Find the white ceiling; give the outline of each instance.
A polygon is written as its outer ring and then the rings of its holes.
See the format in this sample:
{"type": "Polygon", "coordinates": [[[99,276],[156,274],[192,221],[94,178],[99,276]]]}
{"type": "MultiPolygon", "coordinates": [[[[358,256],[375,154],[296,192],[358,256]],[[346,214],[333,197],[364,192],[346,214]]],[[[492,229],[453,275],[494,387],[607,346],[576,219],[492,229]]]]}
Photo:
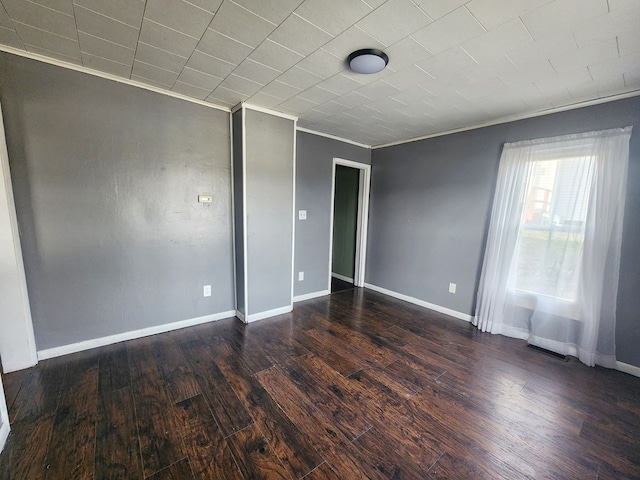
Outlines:
{"type": "Polygon", "coordinates": [[[376,145],[480,124],[640,90],[640,0],[188,0],[0,0],[0,44],[126,78],[230,108],[241,101],[298,116],[300,126],[367,144],[376,145]],[[349,53],[359,48],[381,48],[391,59],[386,69],[375,75],[358,75],[347,70],[345,60],[349,53]]]}

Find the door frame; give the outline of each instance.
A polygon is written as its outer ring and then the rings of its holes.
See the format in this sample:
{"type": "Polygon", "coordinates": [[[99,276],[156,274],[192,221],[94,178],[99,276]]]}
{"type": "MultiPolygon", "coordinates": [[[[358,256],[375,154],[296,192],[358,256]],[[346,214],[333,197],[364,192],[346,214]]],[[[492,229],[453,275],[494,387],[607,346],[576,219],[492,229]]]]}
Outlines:
{"type": "Polygon", "coordinates": [[[336,168],[339,165],[357,169],[359,173],[358,206],[356,232],[356,246],[354,272],[354,285],[357,287],[364,287],[365,281],[365,275],[368,225],[369,207],[369,198],[371,174],[371,165],[335,157],[334,156],[332,166],[332,177],[330,211],[329,263],[328,268],[328,291],[331,292],[332,267],[333,245],[334,221],[335,188],[336,168]]]}
{"type": "Polygon", "coordinates": [[[1,233],[0,242],[5,254],[2,263],[2,275],[6,277],[13,288],[11,294],[0,290],[0,295],[11,296],[3,299],[9,309],[9,313],[0,317],[0,358],[4,372],[6,373],[34,366],[38,361],[22,253],[19,230],[13,192],[1,105],[0,106],[0,229],[1,233]],[[17,290],[18,296],[13,296],[17,290]]]}

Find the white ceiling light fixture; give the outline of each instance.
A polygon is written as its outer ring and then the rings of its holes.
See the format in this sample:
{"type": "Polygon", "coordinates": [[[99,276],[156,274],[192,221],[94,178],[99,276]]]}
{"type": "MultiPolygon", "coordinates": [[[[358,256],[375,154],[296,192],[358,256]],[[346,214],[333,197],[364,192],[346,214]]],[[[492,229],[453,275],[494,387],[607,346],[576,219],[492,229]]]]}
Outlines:
{"type": "Polygon", "coordinates": [[[366,74],[372,74],[377,73],[383,70],[389,62],[389,58],[383,51],[376,49],[362,49],[353,52],[348,57],[348,63],[351,70],[357,73],[366,74]]]}

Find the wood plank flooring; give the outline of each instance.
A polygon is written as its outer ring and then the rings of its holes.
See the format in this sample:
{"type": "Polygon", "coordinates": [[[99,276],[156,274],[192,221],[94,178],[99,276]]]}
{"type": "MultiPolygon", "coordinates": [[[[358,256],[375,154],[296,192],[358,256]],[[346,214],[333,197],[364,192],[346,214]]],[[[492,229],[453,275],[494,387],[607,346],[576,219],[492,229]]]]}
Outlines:
{"type": "Polygon", "coordinates": [[[566,362],[526,347],[525,342],[479,332],[470,324],[361,288],[297,304],[293,313],[247,325],[234,318],[40,362],[35,368],[3,376],[13,429],[0,459],[0,478],[5,479],[352,479],[640,479],[640,378],[600,368],[589,368],[572,359],[566,362]]]}

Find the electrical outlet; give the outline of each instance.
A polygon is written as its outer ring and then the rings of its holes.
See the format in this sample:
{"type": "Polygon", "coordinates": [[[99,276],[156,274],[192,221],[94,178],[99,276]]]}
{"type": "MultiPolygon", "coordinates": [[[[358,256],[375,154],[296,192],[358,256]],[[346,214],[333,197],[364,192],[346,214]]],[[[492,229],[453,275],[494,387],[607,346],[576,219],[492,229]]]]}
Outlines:
{"type": "Polygon", "coordinates": [[[454,283],[450,283],[449,286],[449,293],[455,294],[456,293],[456,289],[457,285],[454,283]]]}
{"type": "Polygon", "coordinates": [[[299,220],[306,220],[307,218],[307,211],[305,210],[299,210],[299,220]]]}
{"type": "Polygon", "coordinates": [[[210,297],[211,295],[211,285],[204,285],[203,290],[203,296],[206,297],[210,297]]]}
{"type": "Polygon", "coordinates": [[[304,272],[302,271],[301,270],[298,274],[298,281],[304,281],[304,272]]]}

